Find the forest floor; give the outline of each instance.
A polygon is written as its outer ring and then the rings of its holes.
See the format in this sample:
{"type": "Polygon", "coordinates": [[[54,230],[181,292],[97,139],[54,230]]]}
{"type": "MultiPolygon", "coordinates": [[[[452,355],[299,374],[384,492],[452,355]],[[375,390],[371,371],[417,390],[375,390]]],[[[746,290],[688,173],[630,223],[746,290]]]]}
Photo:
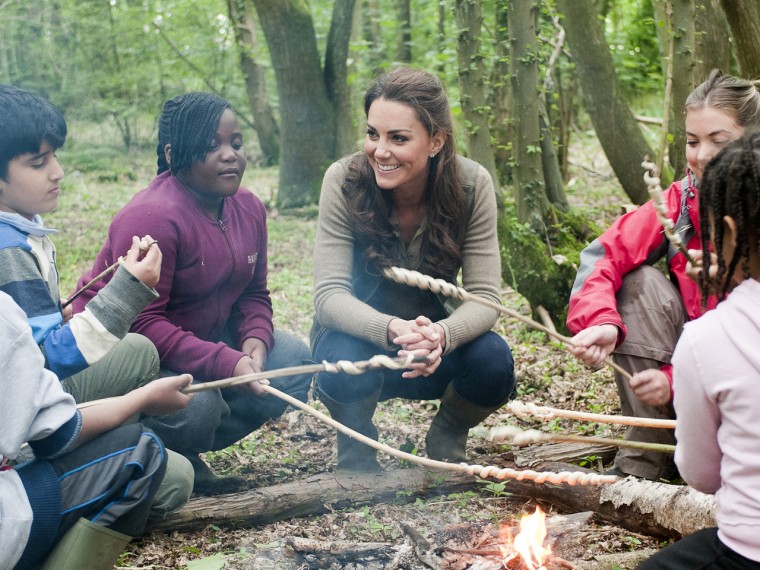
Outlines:
{"type": "MultiPolygon", "coordinates": [[[[229,529],[220,524],[192,533],[149,534],[131,543],[118,565],[125,568],[141,569],[154,568],[229,569],[265,568],[255,555],[266,550],[276,552],[288,537],[303,537],[320,541],[381,542],[396,545],[404,543],[403,523],[426,536],[443,526],[460,523],[497,525],[510,522],[538,504],[509,494],[509,486],[484,482],[467,492],[428,498],[405,504],[375,504],[249,528],[229,529]]],[[[60,153],[67,176],[59,211],[45,218],[49,226],[58,228],[57,242],[63,294],[73,290],[76,277],[86,270],[103,241],[111,215],[150,179],[152,161],[147,151],[128,156],[114,176],[104,178],[99,164],[115,163],[105,150],[97,161],[87,146],[74,146],[60,153]]],[[[256,488],[297,481],[335,467],[335,430],[300,411],[290,411],[224,451],[204,455],[216,472],[243,476],[256,488]]],[[[588,370],[555,342],[512,319],[502,318],[495,328],[513,347],[519,399],[561,408],[602,413],[619,413],[619,402],[610,370],[588,370]]],[[[285,215],[270,210],[270,285],[275,313],[275,325],[307,340],[313,312],[311,301],[313,240],[316,228],[315,208],[285,215]]],[[[603,156],[582,146],[596,144],[592,133],[578,133],[567,188],[573,207],[583,211],[603,226],[610,222],[627,202],[603,156]]],[[[577,568],[632,569],[636,563],[662,546],[656,539],[593,521],[577,531],[572,562],[577,568]]],[[[382,442],[397,448],[424,450],[424,434],[435,409],[435,402],[382,402],[375,417],[382,442]]],[[[487,441],[488,428],[515,421],[503,410],[472,431],[467,450],[470,463],[488,464],[511,449],[487,441]]],[[[277,181],[277,170],[250,167],[243,182],[269,204],[277,181]]],[[[621,429],[597,424],[574,425],[554,419],[545,429],[619,438],[621,429]]],[[[531,312],[524,298],[505,286],[502,303],[527,315],[531,312]]],[[[266,568],[317,568],[281,557],[266,568]]],[[[404,468],[398,460],[382,454],[378,455],[384,468],[404,468]]],[[[586,457],[584,466],[603,470],[599,457],[586,457]]],[[[550,504],[540,504],[550,517],[561,513],[550,504]]],[[[309,402],[324,411],[320,402],[309,402]]]]}

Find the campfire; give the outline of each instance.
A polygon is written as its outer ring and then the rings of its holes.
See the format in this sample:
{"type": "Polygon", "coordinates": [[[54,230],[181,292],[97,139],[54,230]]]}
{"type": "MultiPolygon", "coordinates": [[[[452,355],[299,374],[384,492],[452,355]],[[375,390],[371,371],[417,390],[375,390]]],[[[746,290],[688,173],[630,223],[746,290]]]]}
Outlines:
{"type": "Polygon", "coordinates": [[[551,550],[544,545],[547,534],[545,519],[547,515],[537,506],[535,512],[529,515],[523,515],[520,521],[518,534],[513,538],[512,527],[503,525],[500,540],[500,550],[503,556],[504,567],[509,569],[518,568],[528,570],[547,570],[544,563],[551,554],[551,550]]]}
{"type": "Polygon", "coordinates": [[[536,507],[533,513],[497,526],[487,522],[462,522],[444,526],[426,538],[419,534],[413,526],[400,521],[399,526],[406,538],[403,542],[394,544],[383,542],[358,543],[350,541],[328,541],[294,537],[284,539],[284,548],[262,551],[250,568],[267,566],[277,561],[284,568],[341,568],[349,570],[430,570],[581,570],[577,566],[561,557],[562,552],[570,552],[578,542],[578,531],[587,525],[593,514],[589,512],[566,515],[555,515],[548,519],[540,507],[536,507]]]}

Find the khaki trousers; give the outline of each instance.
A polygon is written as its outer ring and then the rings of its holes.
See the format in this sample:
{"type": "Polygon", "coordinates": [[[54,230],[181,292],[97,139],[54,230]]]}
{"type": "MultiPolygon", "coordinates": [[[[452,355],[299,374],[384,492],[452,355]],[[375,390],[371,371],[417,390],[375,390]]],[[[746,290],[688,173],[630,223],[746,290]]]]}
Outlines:
{"type": "MultiPolygon", "coordinates": [[[[618,309],[627,332],[626,340],[613,352],[613,360],[632,375],[647,369],[658,368],[670,362],[677,341],[688,318],[679,292],[669,279],[658,270],[650,266],[643,266],[626,275],[617,296],[618,309]]],[[[621,448],[616,455],[614,467],[628,474],[652,480],[672,478],[676,473],[673,455],[634,449],[621,448]]],[[[633,393],[627,380],[616,372],[615,376],[623,415],[662,419],[674,419],[675,415],[672,405],[654,407],[643,404],[633,393]]],[[[674,430],[649,428],[629,427],[625,439],[657,443],[675,444],[674,430]]]]}

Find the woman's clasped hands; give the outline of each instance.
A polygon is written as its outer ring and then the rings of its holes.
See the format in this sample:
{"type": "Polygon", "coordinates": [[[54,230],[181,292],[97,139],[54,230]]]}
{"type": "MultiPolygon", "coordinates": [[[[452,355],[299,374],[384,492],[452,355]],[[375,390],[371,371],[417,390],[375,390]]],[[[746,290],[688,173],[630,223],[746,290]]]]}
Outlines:
{"type": "Polygon", "coordinates": [[[442,355],[445,348],[445,334],[443,328],[440,324],[434,323],[428,318],[424,316],[420,316],[413,320],[405,320],[397,318],[392,319],[388,326],[388,337],[393,344],[402,347],[397,354],[402,357],[412,354],[417,357],[426,357],[427,362],[412,363],[409,371],[402,373],[403,378],[413,378],[432,375],[440,364],[442,355]]]}

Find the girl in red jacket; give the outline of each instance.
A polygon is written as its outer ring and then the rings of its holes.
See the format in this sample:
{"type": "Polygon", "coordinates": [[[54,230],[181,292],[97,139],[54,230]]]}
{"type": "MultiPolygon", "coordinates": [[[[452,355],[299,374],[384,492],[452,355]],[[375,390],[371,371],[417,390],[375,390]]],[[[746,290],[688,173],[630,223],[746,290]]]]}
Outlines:
{"type": "MultiPolygon", "coordinates": [[[[598,367],[611,354],[616,362],[634,376],[631,382],[616,373],[616,380],[623,414],[654,418],[673,418],[671,355],[685,322],[698,317],[715,303],[713,298],[703,307],[698,285],[687,274],[687,259],[667,241],[651,201],[620,218],[605,232],[582,251],[580,267],[571,294],[567,324],[574,337],[573,354],[588,364],[598,367]],[[665,257],[670,279],[652,265],[665,257]]],[[[686,156],[688,164],[686,176],[662,194],[669,215],[687,248],[700,249],[700,234],[697,185],[707,163],[726,144],[740,137],[746,127],[760,124],[760,84],[729,76],[716,70],[689,95],[684,107],[687,141],[686,156]]],[[[611,473],[655,480],[675,476],[675,468],[671,457],[661,453],[622,448],[617,455],[611,473]]],[[[632,427],[625,437],[632,440],[674,444],[674,434],[668,430],[632,427]]]]}

